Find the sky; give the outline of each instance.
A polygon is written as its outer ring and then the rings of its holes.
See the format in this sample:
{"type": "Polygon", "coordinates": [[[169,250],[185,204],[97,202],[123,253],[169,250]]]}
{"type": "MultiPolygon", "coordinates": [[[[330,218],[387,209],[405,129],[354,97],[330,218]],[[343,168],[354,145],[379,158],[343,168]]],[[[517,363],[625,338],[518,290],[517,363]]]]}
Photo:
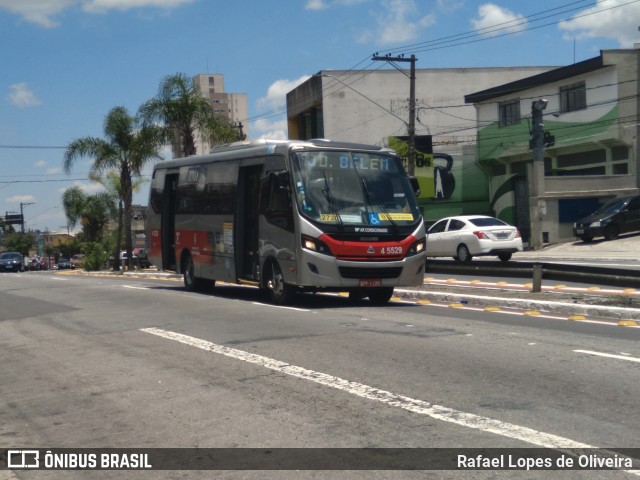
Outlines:
{"type": "MultiPolygon", "coordinates": [[[[367,70],[392,67],[370,60],[373,54],[417,55],[416,68],[444,68],[566,65],[598,56],[602,49],[631,48],[640,40],[640,0],[495,0],[491,2],[473,0],[0,0],[0,215],[23,210],[27,229],[67,231],[67,222],[60,199],[65,189],[78,184],[89,194],[102,188],[86,179],[92,159],[78,158],[70,175],[62,170],[65,148],[72,140],[87,136],[104,138],[103,120],[111,108],[123,105],[133,116],[141,104],[156,95],[160,81],[169,74],[223,73],[226,92],[247,94],[250,109],[245,124],[251,138],[286,138],[286,93],[320,70],[367,70]]],[[[148,181],[134,197],[134,203],[147,204],[148,181]]],[[[168,150],[162,156],[170,158],[168,150]]]]}

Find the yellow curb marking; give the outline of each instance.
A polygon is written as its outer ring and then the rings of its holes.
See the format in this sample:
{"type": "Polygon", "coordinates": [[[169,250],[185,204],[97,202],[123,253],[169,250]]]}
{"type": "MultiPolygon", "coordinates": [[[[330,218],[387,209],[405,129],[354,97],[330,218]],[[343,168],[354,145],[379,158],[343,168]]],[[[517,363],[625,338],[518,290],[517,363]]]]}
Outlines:
{"type": "Polygon", "coordinates": [[[586,317],[585,317],[581,315],[574,315],[568,317],[568,320],[575,321],[579,321],[586,320],[586,317]]]}
{"type": "Polygon", "coordinates": [[[484,308],[484,311],[500,311],[500,308],[495,306],[488,306],[484,308]]]}
{"type": "Polygon", "coordinates": [[[619,327],[620,326],[637,326],[639,325],[637,321],[633,320],[622,320],[618,322],[619,327]]]}
{"type": "Polygon", "coordinates": [[[532,316],[538,316],[542,314],[538,311],[535,311],[531,310],[529,311],[525,311],[524,310],[523,315],[532,316]]]}

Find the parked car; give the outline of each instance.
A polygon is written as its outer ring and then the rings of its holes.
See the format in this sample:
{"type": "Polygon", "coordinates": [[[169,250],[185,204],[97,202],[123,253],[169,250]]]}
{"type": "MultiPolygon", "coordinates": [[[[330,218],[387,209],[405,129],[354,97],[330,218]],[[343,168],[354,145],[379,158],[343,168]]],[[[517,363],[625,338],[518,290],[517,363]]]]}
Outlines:
{"type": "Polygon", "coordinates": [[[502,261],[507,261],[511,259],[513,253],[523,249],[522,239],[518,229],[496,218],[482,215],[467,215],[443,218],[429,228],[426,238],[426,251],[427,257],[453,257],[456,261],[468,262],[475,256],[486,256],[496,255],[502,261]]]}
{"type": "Polygon", "coordinates": [[[48,270],[48,265],[46,259],[45,259],[41,257],[33,257],[30,262],[29,265],[29,270],[32,271],[48,270]]]}
{"type": "Polygon", "coordinates": [[[80,268],[81,266],[82,259],[84,258],[84,254],[76,254],[72,256],[70,260],[72,269],[80,268]]]}
{"type": "Polygon", "coordinates": [[[573,231],[574,235],[589,243],[593,238],[602,236],[607,240],[611,240],[617,238],[620,233],[640,231],[640,196],[633,196],[614,199],[604,204],[593,213],[581,219],[574,224],[573,231]]]}
{"type": "Polygon", "coordinates": [[[57,268],[58,270],[67,269],[71,269],[72,267],[70,260],[66,258],[59,258],[57,264],[57,268]]]}
{"type": "Polygon", "coordinates": [[[0,271],[8,271],[19,272],[24,271],[24,267],[22,261],[22,255],[18,252],[4,252],[0,254],[0,271]]]}

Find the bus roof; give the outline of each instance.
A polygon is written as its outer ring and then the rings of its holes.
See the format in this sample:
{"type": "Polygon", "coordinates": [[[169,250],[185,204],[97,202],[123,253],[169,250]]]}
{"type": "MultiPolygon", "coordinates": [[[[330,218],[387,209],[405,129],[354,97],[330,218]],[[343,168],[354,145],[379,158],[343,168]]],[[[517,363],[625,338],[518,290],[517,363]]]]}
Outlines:
{"type": "Polygon", "coordinates": [[[237,142],[213,147],[209,154],[186,157],[158,162],[154,168],[173,168],[181,166],[209,162],[213,160],[221,161],[245,158],[249,152],[254,156],[268,155],[276,153],[285,154],[292,148],[299,147],[345,150],[358,150],[375,151],[392,155],[397,154],[389,148],[363,144],[335,141],[324,139],[298,140],[282,140],[260,139],[258,140],[237,142]]]}

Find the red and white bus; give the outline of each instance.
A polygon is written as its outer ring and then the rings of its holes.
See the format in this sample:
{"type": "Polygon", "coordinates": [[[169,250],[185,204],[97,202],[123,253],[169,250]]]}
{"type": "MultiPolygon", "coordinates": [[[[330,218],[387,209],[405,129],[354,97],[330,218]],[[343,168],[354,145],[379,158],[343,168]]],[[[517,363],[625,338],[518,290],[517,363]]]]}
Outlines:
{"type": "Polygon", "coordinates": [[[154,167],[147,220],[147,245],[150,262],[163,269],[182,273],[187,290],[211,288],[216,281],[253,284],[267,291],[272,301],[280,304],[289,302],[297,292],[342,291],[355,298],[368,297],[374,304],[384,304],[390,299],[396,286],[413,286],[423,284],[425,261],[425,229],[412,184],[395,152],[386,148],[321,140],[297,141],[262,140],[217,147],[210,154],[160,162],[154,167]]]}

